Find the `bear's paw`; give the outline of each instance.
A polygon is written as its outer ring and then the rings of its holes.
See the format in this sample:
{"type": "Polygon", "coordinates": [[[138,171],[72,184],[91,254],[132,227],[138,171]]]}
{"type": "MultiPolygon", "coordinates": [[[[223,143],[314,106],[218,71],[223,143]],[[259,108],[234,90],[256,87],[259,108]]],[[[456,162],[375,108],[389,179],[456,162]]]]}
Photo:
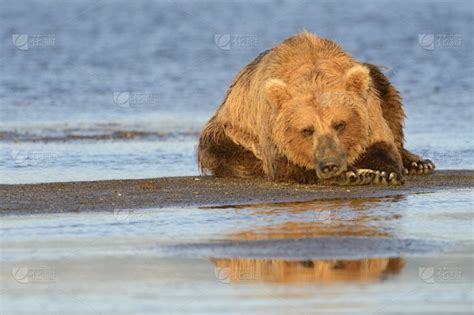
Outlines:
{"type": "Polygon", "coordinates": [[[435,167],[434,163],[430,160],[420,160],[416,161],[409,161],[405,163],[404,164],[404,174],[407,175],[426,175],[431,173],[434,171],[435,167]]]}

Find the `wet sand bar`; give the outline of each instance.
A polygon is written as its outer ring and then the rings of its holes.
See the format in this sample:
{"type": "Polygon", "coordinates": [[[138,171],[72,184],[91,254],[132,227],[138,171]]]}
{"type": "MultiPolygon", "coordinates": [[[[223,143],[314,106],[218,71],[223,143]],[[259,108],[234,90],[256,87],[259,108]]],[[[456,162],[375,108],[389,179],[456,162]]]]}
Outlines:
{"type": "Polygon", "coordinates": [[[18,185],[0,185],[0,212],[4,213],[13,212],[72,212],[123,209],[134,209],[158,207],[206,206],[245,204],[267,202],[284,202],[307,201],[330,199],[379,197],[395,195],[403,195],[417,193],[426,193],[448,189],[459,189],[472,187],[474,180],[474,170],[440,170],[428,176],[410,176],[404,186],[337,186],[303,185],[280,183],[274,183],[258,179],[237,179],[206,177],[171,177],[151,179],[127,180],[114,180],[87,182],[74,182],[18,185]]]}

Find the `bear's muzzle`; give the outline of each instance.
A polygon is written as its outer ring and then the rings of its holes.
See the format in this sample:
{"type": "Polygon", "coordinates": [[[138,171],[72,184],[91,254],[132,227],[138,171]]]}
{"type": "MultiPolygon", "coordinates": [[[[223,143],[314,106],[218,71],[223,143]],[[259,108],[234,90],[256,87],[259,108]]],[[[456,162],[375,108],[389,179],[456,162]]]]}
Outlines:
{"type": "Polygon", "coordinates": [[[326,179],[334,177],[339,175],[347,169],[346,155],[340,144],[338,140],[333,137],[329,135],[319,136],[317,143],[314,159],[314,163],[317,176],[322,179],[326,179]]]}

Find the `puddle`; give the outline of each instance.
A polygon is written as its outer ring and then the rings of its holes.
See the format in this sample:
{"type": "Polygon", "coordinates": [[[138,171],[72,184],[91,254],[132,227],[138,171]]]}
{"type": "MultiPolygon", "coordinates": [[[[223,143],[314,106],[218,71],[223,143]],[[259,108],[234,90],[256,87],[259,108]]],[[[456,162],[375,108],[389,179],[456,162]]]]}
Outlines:
{"type": "Polygon", "coordinates": [[[431,314],[469,311],[474,303],[471,295],[473,279],[472,268],[472,189],[465,190],[354,200],[328,200],[315,202],[248,205],[214,208],[170,208],[115,212],[12,215],[1,217],[2,259],[0,263],[0,280],[2,284],[2,310],[18,314],[35,313],[39,308],[46,313],[110,313],[111,306],[116,314],[179,313],[240,313],[264,314],[313,313],[315,309],[322,313],[394,313],[419,311],[431,314]]]}

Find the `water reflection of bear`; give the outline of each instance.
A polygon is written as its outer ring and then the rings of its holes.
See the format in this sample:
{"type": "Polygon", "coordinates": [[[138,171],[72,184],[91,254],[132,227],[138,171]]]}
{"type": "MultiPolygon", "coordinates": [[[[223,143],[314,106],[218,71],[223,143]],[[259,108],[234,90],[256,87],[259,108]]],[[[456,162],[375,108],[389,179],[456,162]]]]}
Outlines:
{"type": "MultiPolygon", "coordinates": [[[[390,230],[382,225],[397,220],[401,215],[390,211],[386,211],[387,205],[381,206],[385,203],[399,202],[404,197],[394,197],[319,201],[307,203],[293,203],[266,205],[237,206],[235,211],[248,210],[257,215],[265,214],[279,216],[283,215],[294,219],[294,214],[301,214],[310,211],[316,212],[312,221],[306,215],[302,221],[291,220],[275,225],[270,225],[232,235],[232,240],[243,241],[271,239],[334,236],[385,237],[390,236],[390,230]]],[[[380,280],[391,274],[399,274],[404,264],[402,257],[378,258],[370,258],[345,260],[320,260],[290,261],[279,259],[265,259],[233,258],[229,259],[215,258],[211,260],[215,265],[218,280],[230,282],[272,282],[279,283],[302,282],[314,282],[327,283],[345,281],[368,282],[380,280]]]]}

